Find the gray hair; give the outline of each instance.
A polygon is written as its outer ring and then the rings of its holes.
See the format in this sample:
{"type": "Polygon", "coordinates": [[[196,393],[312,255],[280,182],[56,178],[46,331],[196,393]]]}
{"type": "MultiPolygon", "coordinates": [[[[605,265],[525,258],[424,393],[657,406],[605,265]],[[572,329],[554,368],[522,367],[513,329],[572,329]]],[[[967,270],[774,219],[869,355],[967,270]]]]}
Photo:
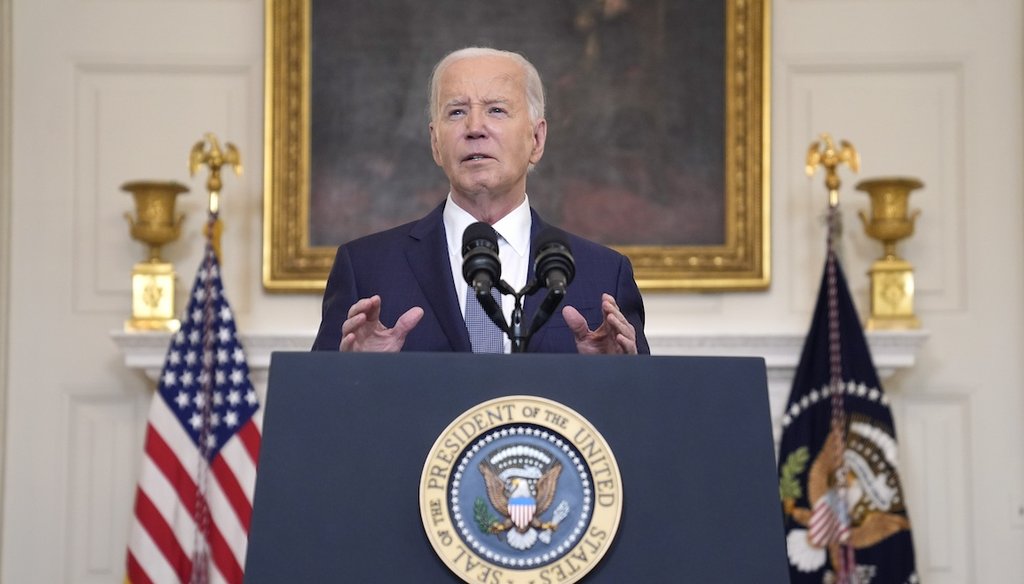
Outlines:
{"type": "Polygon", "coordinates": [[[445,70],[452,64],[462,59],[485,56],[510,58],[522,67],[525,75],[525,87],[527,103],[531,122],[536,122],[544,117],[545,107],[545,100],[542,82],[536,68],[525,57],[518,53],[486,47],[469,47],[454,51],[445,56],[434,68],[429,84],[429,116],[432,121],[436,119],[439,109],[439,80],[445,70]]]}

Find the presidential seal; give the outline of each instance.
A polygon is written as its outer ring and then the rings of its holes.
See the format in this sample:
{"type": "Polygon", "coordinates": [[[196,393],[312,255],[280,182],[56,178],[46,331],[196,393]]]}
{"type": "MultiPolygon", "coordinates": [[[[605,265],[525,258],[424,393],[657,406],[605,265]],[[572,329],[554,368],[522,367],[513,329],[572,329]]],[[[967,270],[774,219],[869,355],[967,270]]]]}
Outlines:
{"type": "Polygon", "coordinates": [[[578,581],[595,566],[609,549],[618,527],[622,508],[622,483],[615,459],[605,440],[588,421],[572,409],[548,399],[529,396],[508,396],[479,404],[459,416],[441,433],[426,459],[420,486],[420,511],[426,534],[437,554],[453,572],[467,582],[491,584],[569,583],[578,581]]]}

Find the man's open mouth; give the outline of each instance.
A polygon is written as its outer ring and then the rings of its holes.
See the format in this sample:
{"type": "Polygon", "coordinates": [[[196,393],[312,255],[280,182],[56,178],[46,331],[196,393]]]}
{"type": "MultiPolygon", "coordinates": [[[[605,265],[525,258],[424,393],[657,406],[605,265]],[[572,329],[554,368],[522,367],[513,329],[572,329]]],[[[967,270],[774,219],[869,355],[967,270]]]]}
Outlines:
{"type": "Polygon", "coordinates": [[[472,161],[477,161],[487,159],[492,157],[483,154],[476,153],[466,156],[463,160],[463,162],[472,161]]]}

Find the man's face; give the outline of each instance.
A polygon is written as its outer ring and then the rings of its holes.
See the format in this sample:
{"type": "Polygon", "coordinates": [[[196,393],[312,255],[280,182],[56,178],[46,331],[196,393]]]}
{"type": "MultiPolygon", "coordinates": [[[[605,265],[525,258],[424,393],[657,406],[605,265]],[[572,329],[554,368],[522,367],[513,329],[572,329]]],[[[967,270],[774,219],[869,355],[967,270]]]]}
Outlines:
{"type": "Polygon", "coordinates": [[[529,165],[540,160],[543,153],[546,134],[546,122],[542,119],[531,122],[525,93],[525,74],[521,66],[509,58],[487,56],[466,58],[449,65],[439,80],[438,111],[432,113],[430,128],[433,158],[450,180],[453,196],[461,202],[484,194],[518,204],[525,190],[526,177],[529,165]]]}

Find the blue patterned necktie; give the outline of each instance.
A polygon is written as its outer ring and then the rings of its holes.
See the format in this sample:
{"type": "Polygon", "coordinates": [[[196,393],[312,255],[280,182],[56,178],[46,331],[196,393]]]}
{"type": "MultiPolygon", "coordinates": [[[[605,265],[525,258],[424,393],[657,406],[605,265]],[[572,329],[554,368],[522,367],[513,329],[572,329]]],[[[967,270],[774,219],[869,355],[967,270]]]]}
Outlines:
{"type": "MultiPolygon", "coordinates": [[[[487,315],[479,301],[471,284],[468,288],[466,300],[465,320],[471,343],[473,353],[504,353],[504,348],[503,332],[487,315]]],[[[491,294],[501,307],[501,299],[497,288],[491,288],[491,294]]]]}

